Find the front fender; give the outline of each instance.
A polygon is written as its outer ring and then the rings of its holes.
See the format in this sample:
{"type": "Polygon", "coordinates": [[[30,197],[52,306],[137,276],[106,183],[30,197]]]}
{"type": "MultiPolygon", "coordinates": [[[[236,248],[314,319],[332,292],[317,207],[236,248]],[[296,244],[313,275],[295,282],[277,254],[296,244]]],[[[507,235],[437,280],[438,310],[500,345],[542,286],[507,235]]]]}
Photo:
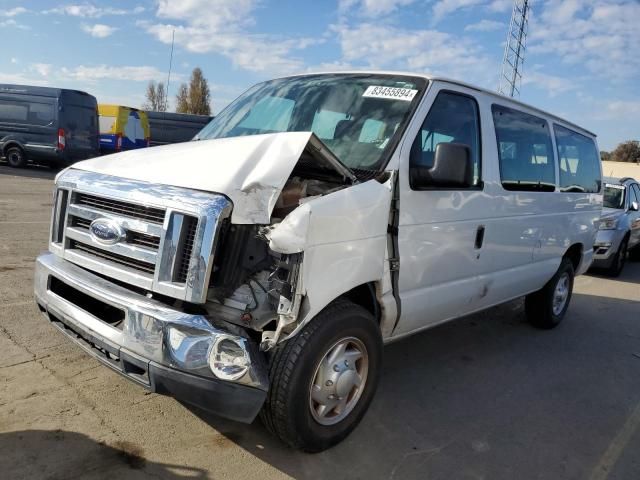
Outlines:
{"type": "Polygon", "coordinates": [[[336,298],[356,287],[369,282],[379,282],[388,286],[391,282],[384,282],[388,224],[391,201],[391,186],[372,180],[308,201],[289,214],[281,223],[273,227],[267,235],[272,250],[286,254],[305,252],[301,272],[302,291],[304,299],[294,334],[336,298]]]}

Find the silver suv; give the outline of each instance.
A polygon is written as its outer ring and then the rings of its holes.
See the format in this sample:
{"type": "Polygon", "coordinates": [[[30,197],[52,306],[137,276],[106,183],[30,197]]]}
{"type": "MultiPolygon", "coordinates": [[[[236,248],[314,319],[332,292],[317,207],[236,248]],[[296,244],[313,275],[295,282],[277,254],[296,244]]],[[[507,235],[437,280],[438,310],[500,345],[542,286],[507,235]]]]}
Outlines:
{"type": "Polygon", "coordinates": [[[628,252],[635,257],[640,257],[640,214],[639,210],[640,198],[640,184],[632,178],[626,177],[621,179],[609,178],[604,178],[604,189],[603,210],[599,225],[599,229],[594,246],[594,256],[593,267],[606,269],[607,273],[612,276],[618,276],[622,271],[625,264],[628,252]]]}

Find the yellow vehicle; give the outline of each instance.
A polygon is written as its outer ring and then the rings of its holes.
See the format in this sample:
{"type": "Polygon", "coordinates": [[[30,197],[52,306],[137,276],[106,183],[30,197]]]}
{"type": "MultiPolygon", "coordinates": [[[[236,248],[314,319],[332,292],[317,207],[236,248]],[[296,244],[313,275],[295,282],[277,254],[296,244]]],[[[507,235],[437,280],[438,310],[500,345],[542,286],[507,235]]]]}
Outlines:
{"type": "Polygon", "coordinates": [[[100,139],[100,147],[101,153],[110,153],[118,151],[148,147],[150,140],[150,131],[147,114],[143,111],[135,108],[120,105],[102,104],[98,104],[100,139]]]}

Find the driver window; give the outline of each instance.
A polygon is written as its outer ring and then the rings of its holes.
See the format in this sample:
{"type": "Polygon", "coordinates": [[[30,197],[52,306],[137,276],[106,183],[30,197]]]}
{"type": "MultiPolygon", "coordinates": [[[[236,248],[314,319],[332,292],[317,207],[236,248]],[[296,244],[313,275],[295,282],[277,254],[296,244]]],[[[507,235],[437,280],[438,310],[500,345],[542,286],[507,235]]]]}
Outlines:
{"type": "Polygon", "coordinates": [[[473,166],[473,187],[478,186],[480,182],[480,136],[478,106],[476,101],[469,96],[443,91],[438,94],[412,146],[410,158],[410,167],[418,167],[429,168],[433,166],[435,151],[438,144],[443,143],[457,143],[467,145],[470,149],[473,166]]]}

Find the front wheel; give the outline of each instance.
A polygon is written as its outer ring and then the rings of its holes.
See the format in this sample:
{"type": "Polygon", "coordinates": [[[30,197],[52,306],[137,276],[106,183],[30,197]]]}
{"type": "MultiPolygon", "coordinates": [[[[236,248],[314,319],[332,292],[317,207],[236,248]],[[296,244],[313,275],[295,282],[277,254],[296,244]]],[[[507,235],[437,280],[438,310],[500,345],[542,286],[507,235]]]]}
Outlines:
{"type": "Polygon", "coordinates": [[[611,266],[606,270],[607,275],[614,277],[618,277],[621,273],[625,265],[627,256],[628,240],[626,236],[621,242],[619,246],[618,250],[613,258],[611,266]]]}
{"type": "Polygon", "coordinates": [[[573,265],[568,258],[563,258],[559,268],[556,273],[552,278],[543,288],[536,292],[527,295],[525,299],[525,309],[528,321],[536,327],[543,329],[552,329],[559,325],[564,317],[569,305],[572,294],[574,279],[574,270],[573,265]]]}
{"type": "Polygon", "coordinates": [[[382,342],[379,329],[372,315],[362,307],[345,300],[338,300],[327,307],[296,336],[276,348],[270,362],[270,390],[261,417],[266,427],[289,446],[310,452],[319,452],[337,444],[353,431],[364,415],[376,390],[381,366],[382,342]]]}

